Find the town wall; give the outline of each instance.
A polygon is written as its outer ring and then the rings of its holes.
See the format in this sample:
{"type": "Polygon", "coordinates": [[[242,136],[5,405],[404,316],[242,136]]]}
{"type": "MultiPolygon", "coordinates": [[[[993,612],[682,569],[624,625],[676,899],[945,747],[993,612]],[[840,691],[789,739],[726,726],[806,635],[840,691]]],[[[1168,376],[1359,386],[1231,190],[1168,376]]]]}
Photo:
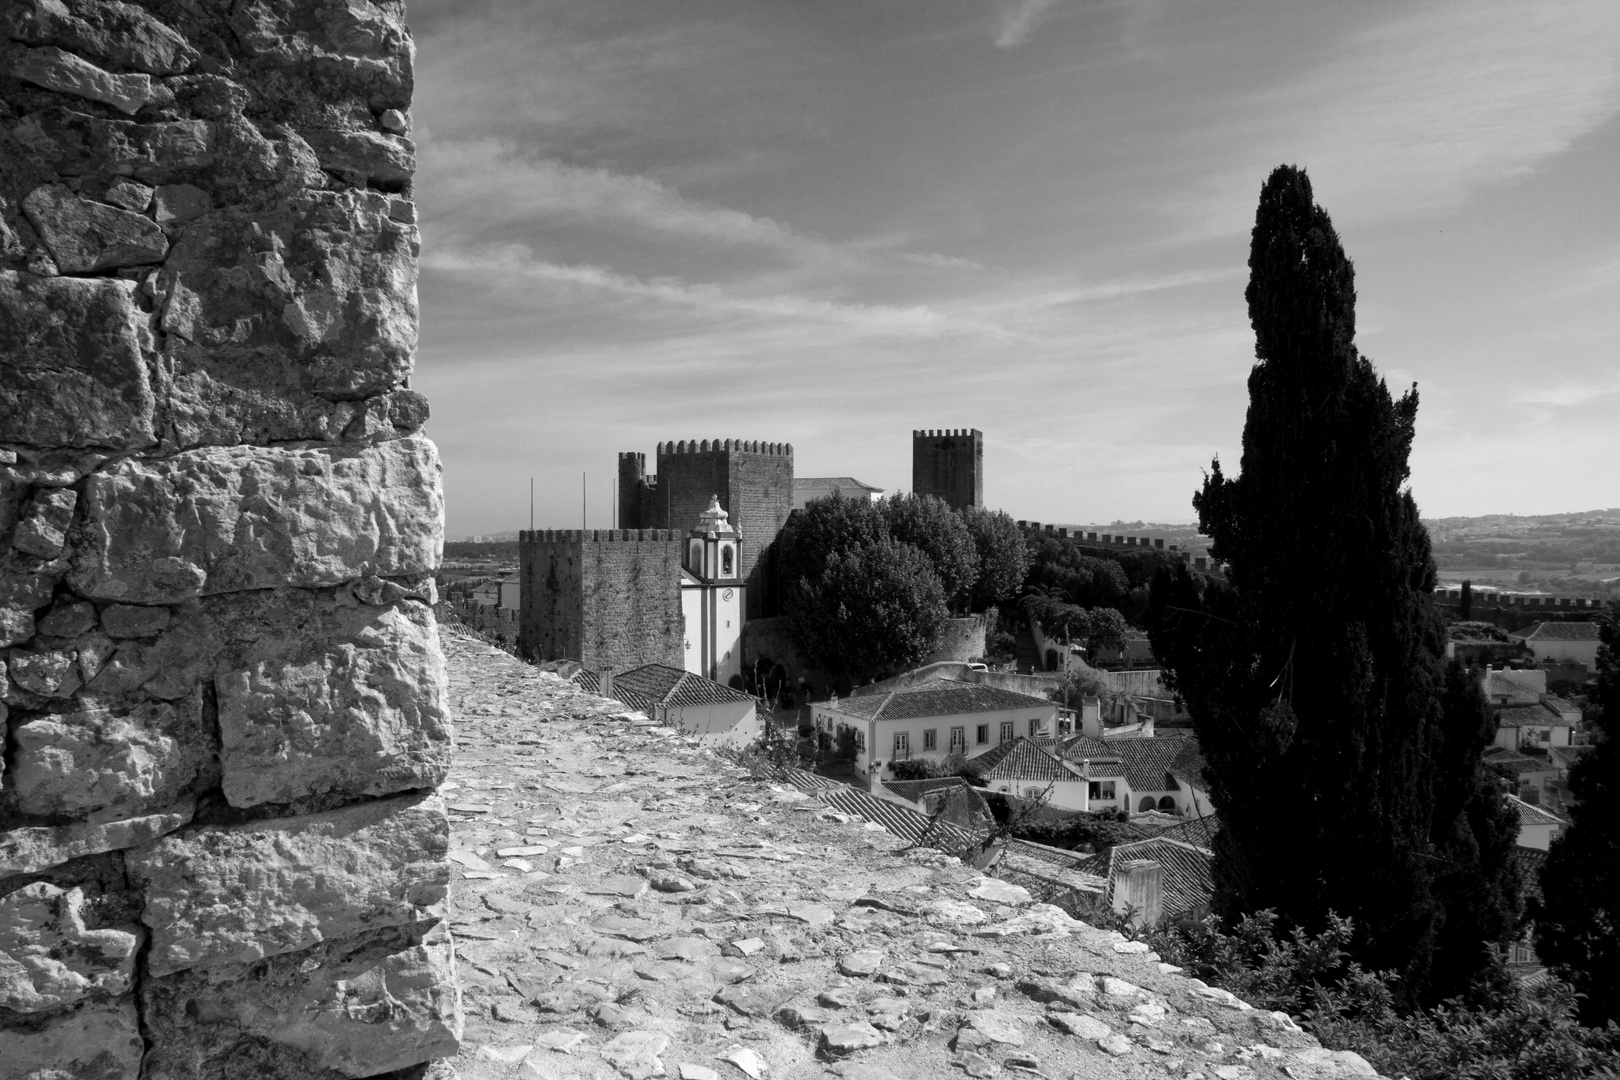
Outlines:
{"type": "Polygon", "coordinates": [[[682,535],[672,530],[533,530],[519,533],[522,607],[519,618],[519,654],[532,661],[577,659],[589,670],[619,672],[655,662],[683,668],[685,631],[680,605],[682,535]]]}
{"type": "Polygon", "coordinates": [[[0,6],[0,726],[6,731],[0,843],[0,1076],[350,1078],[405,1071],[456,1052],[463,1020],[444,914],[449,826],[439,795],[451,749],[445,666],[432,607],[444,532],[439,457],[423,432],[427,402],[408,387],[417,335],[414,149],[409,137],[413,50],[402,4],[283,0],[207,5],[170,0],[17,0],[0,6]]]}
{"type": "Polygon", "coordinates": [[[983,507],[983,434],[977,429],[930,430],[913,430],[913,467],[912,488],[913,494],[937,496],[957,510],[968,506],[983,507]]]}

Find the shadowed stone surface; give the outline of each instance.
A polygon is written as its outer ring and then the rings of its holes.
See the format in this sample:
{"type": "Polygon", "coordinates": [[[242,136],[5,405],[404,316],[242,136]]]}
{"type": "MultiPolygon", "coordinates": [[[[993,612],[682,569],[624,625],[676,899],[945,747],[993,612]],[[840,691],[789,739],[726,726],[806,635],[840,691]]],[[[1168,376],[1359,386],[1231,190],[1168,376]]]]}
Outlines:
{"type": "Polygon", "coordinates": [[[0,1007],[27,1014],[78,1001],[92,994],[117,997],[130,989],[136,956],[143,935],[138,927],[87,929],[84,918],[85,896],[81,889],[62,890],[46,882],[36,882],[0,898],[0,1007]]]}
{"type": "Polygon", "coordinates": [[[188,798],[169,808],[118,820],[55,826],[13,827],[0,834],[0,875],[36,873],[80,857],[134,847],[178,830],[190,822],[195,814],[195,801],[188,798]]]}
{"type": "Polygon", "coordinates": [[[194,830],[132,850],[127,855],[130,874],[146,895],[143,920],[153,933],[148,965],[155,976],[193,967],[248,963],[376,927],[413,924],[438,918],[449,875],[444,861],[448,843],[443,801],[436,796],[411,796],[366,803],[308,817],[272,819],[214,830],[194,830]]]}
{"type": "Polygon", "coordinates": [[[133,1001],[128,996],[108,1003],[88,1003],[74,1011],[52,1017],[41,1025],[0,1031],[0,1076],[33,1080],[133,1080],[139,1073],[144,1047],[133,1001]]]}

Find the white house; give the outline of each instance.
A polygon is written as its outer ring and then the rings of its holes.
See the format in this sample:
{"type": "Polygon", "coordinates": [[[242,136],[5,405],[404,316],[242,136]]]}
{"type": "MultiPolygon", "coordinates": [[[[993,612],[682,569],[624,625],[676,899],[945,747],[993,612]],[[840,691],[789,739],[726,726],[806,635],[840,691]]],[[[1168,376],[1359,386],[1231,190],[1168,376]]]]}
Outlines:
{"type": "Polygon", "coordinates": [[[1054,701],[974,683],[936,682],[914,687],[901,687],[887,693],[831,700],[813,705],[813,721],[818,731],[854,761],[856,773],[871,785],[891,778],[893,762],[924,758],[943,762],[948,756],[977,754],[1022,737],[1054,737],[1057,733],[1058,704],[1054,701]]]}
{"type": "Polygon", "coordinates": [[[832,496],[836,494],[848,499],[876,501],[884,495],[884,489],[864,483],[852,477],[795,477],[793,481],[793,509],[802,509],[811,501],[832,496]]]}
{"type": "Polygon", "coordinates": [[[1524,801],[1512,795],[1506,795],[1507,800],[1517,813],[1521,829],[1517,841],[1518,846],[1547,851],[1552,840],[1567,823],[1563,819],[1543,808],[1524,801]]]}
{"type": "Polygon", "coordinates": [[[978,768],[986,789],[1019,798],[1036,798],[1047,792],[1047,805],[1057,809],[1083,811],[1093,810],[1089,797],[1090,779],[1083,766],[1062,759],[1042,745],[1024,736],[970,759],[978,768]]]}
{"type": "Polygon", "coordinates": [[[1551,662],[1580,663],[1589,669],[1595,668],[1597,653],[1600,643],[1598,622],[1540,622],[1526,629],[1513,632],[1510,637],[1522,641],[1531,651],[1538,661],[1551,662]]]}
{"type": "Polygon", "coordinates": [[[711,496],[711,503],[687,537],[680,582],[680,594],[685,632],[683,668],[690,672],[724,684],[741,675],[744,616],[744,587],[740,574],[740,536],[715,496],[711,496]]]}
{"type": "Polygon", "coordinates": [[[1494,745],[1510,750],[1541,750],[1570,745],[1572,732],[1581,719],[1579,709],[1565,699],[1545,693],[1546,675],[1545,671],[1487,670],[1482,688],[1495,714],[1498,726],[1494,745]]]}
{"type": "Polygon", "coordinates": [[[743,747],[753,743],[762,734],[754,697],[693,673],[660,664],[651,664],[609,677],[604,687],[601,675],[582,671],[575,678],[584,688],[615,699],[646,713],[651,719],[677,728],[705,745],[743,747]]]}

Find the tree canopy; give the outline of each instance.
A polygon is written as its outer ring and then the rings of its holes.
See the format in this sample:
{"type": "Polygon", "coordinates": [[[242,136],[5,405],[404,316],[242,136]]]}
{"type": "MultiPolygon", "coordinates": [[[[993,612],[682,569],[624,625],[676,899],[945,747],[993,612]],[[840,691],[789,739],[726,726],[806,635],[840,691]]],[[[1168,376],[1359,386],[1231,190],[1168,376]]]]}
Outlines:
{"type": "Polygon", "coordinates": [[[983,611],[1015,596],[1029,571],[1029,553],[1022,531],[1012,517],[1004,511],[993,511],[969,505],[958,512],[973,541],[978,561],[978,574],[970,595],[970,611],[983,611]]]}
{"type": "Polygon", "coordinates": [[[1537,954],[1582,994],[1581,1022],[1594,1026],[1620,1020],[1620,811],[1620,644],[1620,603],[1610,604],[1603,626],[1595,701],[1601,708],[1596,721],[1598,743],[1569,769],[1569,791],[1575,802],[1569,814],[1571,826],[1555,840],[1540,874],[1541,901],[1535,914],[1537,954]]]}
{"type": "Polygon", "coordinates": [[[928,557],[939,579],[948,602],[955,602],[966,609],[969,592],[979,576],[979,557],[973,537],[961,517],[945,502],[936,496],[901,494],[876,503],[878,511],[887,523],[889,534],[895,540],[915,547],[928,557]]]}
{"type": "Polygon", "coordinates": [[[1495,829],[1502,796],[1485,784],[1479,756],[1488,738],[1478,696],[1448,689],[1429,542],[1406,484],[1418,400],[1415,388],[1396,400],[1355,345],[1354,268],[1302,170],[1284,165],[1263,186],[1252,236],[1246,297],[1256,341],[1239,476],[1228,478],[1217,460],[1193,502],[1214,557],[1230,565],[1226,582],[1207,580],[1180,567],[1159,573],[1153,595],[1152,644],[1195,722],[1220,823],[1214,869],[1217,910],[1230,917],[1274,908],[1286,924],[1319,933],[1334,913],[1354,919],[1357,959],[1373,970],[1397,970],[1408,1002],[1458,990],[1487,962],[1478,943],[1499,930],[1495,916],[1512,902],[1488,898],[1445,906],[1461,887],[1492,888],[1488,868],[1512,858],[1495,829]],[[1440,761],[1458,774],[1441,781],[1440,761]]]}
{"type": "Polygon", "coordinates": [[[935,646],[947,614],[945,593],[929,559],[915,547],[886,537],[831,556],[815,579],[801,578],[790,587],[789,627],[803,659],[834,676],[842,684],[859,684],[915,665],[935,646]]]}

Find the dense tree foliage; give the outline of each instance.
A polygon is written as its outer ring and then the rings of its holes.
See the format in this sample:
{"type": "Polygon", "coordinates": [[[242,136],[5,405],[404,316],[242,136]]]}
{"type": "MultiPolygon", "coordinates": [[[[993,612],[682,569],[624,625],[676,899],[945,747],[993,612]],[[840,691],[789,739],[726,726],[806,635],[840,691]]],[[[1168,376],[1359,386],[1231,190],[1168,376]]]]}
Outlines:
{"type": "Polygon", "coordinates": [[[1114,560],[1085,554],[1073,538],[1051,536],[1031,531],[1028,540],[1028,568],[1025,587],[1058,597],[1081,607],[1122,607],[1126,602],[1132,586],[1121,564],[1114,560]]]}
{"type": "Polygon", "coordinates": [[[1333,910],[1354,920],[1353,957],[1370,969],[1399,971],[1403,1005],[1466,985],[1484,962],[1479,942],[1495,935],[1512,899],[1495,896],[1446,907],[1460,891],[1503,888],[1499,866],[1510,858],[1497,831],[1499,794],[1485,784],[1479,758],[1487,737],[1477,695],[1447,692],[1443,631],[1431,594],[1436,579],[1427,536],[1405,484],[1418,400],[1415,389],[1396,401],[1354,344],[1354,270],[1302,170],[1282,166],[1265,183],[1252,236],[1247,302],[1257,341],[1239,477],[1227,478],[1217,460],[1193,502],[1215,558],[1231,566],[1226,582],[1194,576],[1183,567],[1161,574],[1153,593],[1152,643],[1195,722],[1221,827],[1214,866],[1217,910],[1228,918],[1274,908],[1285,927],[1320,933],[1333,910]],[[1457,772],[1441,781],[1441,763],[1457,772]]]}
{"type": "Polygon", "coordinates": [[[965,610],[969,593],[979,575],[979,559],[974,540],[962,518],[943,500],[935,496],[901,494],[881,501],[875,505],[887,524],[889,535],[897,541],[913,546],[928,556],[948,600],[965,610]]]}
{"type": "Polygon", "coordinates": [[[995,511],[969,506],[958,512],[972,539],[977,554],[978,574],[970,595],[970,611],[979,612],[997,605],[1017,594],[1029,571],[1029,553],[1022,531],[1013,518],[1004,511],[995,511]]]}
{"type": "Polygon", "coordinates": [[[1036,622],[1048,636],[1084,643],[1088,656],[1094,657],[1100,649],[1124,649],[1128,625],[1121,613],[1112,608],[1084,608],[1041,593],[1030,593],[1021,599],[1019,606],[1026,616],[1036,622]]]}
{"type": "Polygon", "coordinates": [[[886,537],[831,556],[816,579],[801,578],[790,587],[789,628],[803,659],[834,676],[841,689],[914,666],[936,645],[947,613],[945,593],[928,557],[916,548],[886,537]]]}
{"type": "Polygon", "coordinates": [[[832,496],[813,500],[804,508],[794,511],[777,541],[777,557],[782,582],[791,604],[792,587],[801,580],[817,581],[833,557],[888,538],[888,524],[871,500],[846,498],[836,491],[832,496]]]}
{"type": "Polygon", "coordinates": [[[1595,703],[1601,708],[1596,721],[1599,736],[1596,746],[1569,770],[1569,789],[1575,801],[1569,829],[1555,840],[1540,875],[1541,902],[1535,916],[1538,955],[1583,994],[1581,1020],[1592,1025],[1620,1020],[1620,602],[1611,603],[1603,627],[1595,703]]]}

